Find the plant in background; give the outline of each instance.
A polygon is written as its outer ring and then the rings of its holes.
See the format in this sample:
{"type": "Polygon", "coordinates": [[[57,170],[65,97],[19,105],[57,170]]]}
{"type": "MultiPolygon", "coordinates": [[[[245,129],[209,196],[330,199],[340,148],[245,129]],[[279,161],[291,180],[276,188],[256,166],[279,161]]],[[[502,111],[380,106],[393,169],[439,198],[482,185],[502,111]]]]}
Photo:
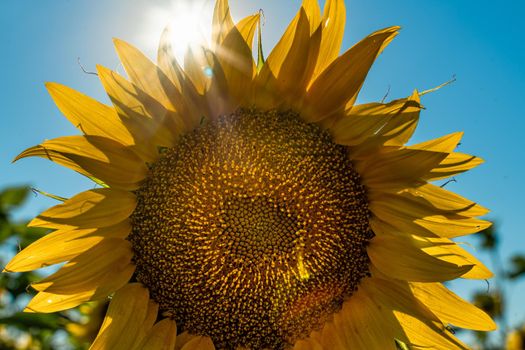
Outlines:
{"type": "MultiPolygon", "coordinates": [[[[82,349],[93,340],[102,321],[100,312],[98,318],[90,315],[97,316],[92,312],[85,316],[87,305],[65,312],[49,314],[25,313],[20,311],[28,301],[28,286],[42,278],[42,274],[38,272],[26,272],[22,273],[0,275],[0,349],[82,349]],[[75,331],[80,327],[85,338],[78,337],[75,331]],[[91,325],[91,329],[83,325],[91,325]]],[[[46,234],[50,230],[39,228],[27,228],[27,221],[16,221],[12,219],[12,213],[23,205],[30,192],[30,187],[20,186],[22,187],[9,187],[0,191],[0,264],[6,265],[9,258],[15,255],[20,249],[28,246],[46,234]]]]}
{"type": "Polygon", "coordinates": [[[489,253],[493,267],[496,271],[496,278],[490,282],[487,289],[479,290],[473,295],[473,303],[483,310],[494,319],[497,320],[500,326],[499,339],[495,339],[482,332],[475,332],[476,339],[480,347],[485,350],[500,350],[504,349],[513,350],[520,350],[525,349],[524,333],[524,329],[523,323],[514,329],[509,329],[508,310],[508,292],[517,281],[525,275],[525,256],[522,254],[516,254],[510,257],[508,261],[502,260],[500,252],[500,235],[497,229],[497,224],[482,231],[476,236],[479,237],[479,248],[489,253]]]}
{"type": "Polygon", "coordinates": [[[480,262],[451,239],[486,229],[491,223],[477,218],[488,211],[481,206],[431,183],[468,170],[482,163],[478,157],[453,152],[463,134],[457,133],[407,147],[421,111],[420,92],[388,103],[354,103],[373,62],[396,35],[398,26],[376,31],[339,56],[345,22],[344,1],[328,0],[322,15],[317,1],[306,0],[268,58],[263,57],[258,13],[233,24],[226,0],[216,2],[211,46],[187,52],[183,69],[172,55],[169,28],[162,36],[156,65],[132,46],[118,39],[114,42],[129,79],[101,66],[97,73],[114,106],[106,106],[70,88],[52,82],[46,86],[59,109],[83,134],[46,141],[21,153],[17,159],[32,156],[47,158],[93,179],[101,187],[85,191],[41,213],[29,225],[55,230],[19,253],[5,268],[10,271],[29,271],[45,265],[68,262],[51,276],[31,285],[38,292],[25,311],[49,313],[73,308],[86,301],[112,299],[93,349],[172,349],[176,346],[185,349],[393,349],[397,347],[463,349],[467,347],[450,332],[448,325],[483,331],[496,329],[488,315],[451,292],[440,283],[457,278],[487,279],[493,274],[480,262]],[[259,25],[258,62],[252,58],[252,43],[259,25]]]}

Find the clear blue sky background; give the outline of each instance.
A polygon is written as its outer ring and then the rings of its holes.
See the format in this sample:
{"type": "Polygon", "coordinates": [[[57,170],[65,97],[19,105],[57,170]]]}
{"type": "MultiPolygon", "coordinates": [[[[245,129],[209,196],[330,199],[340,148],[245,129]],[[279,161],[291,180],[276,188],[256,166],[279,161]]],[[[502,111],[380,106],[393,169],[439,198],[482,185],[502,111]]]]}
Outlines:
{"type": "MultiPolygon", "coordinates": [[[[492,209],[490,217],[498,221],[498,229],[502,236],[503,259],[525,250],[525,236],[521,223],[524,213],[525,187],[522,183],[525,159],[523,154],[525,119],[522,105],[525,100],[525,42],[523,38],[522,23],[525,12],[525,2],[517,0],[490,1],[486,0],[349,0],[345,42],[345,49],[372,31],[391,25],[401,25],[404,29],[375,64],[360,96],[362,102],[380,100],[390,86],[390,98],[405,97],[415,88],[424,89],[433,87],[457,75],[456,83],[424,97],[423,102],[426,107],[414,139],[414,143],[456,131],[466,131],[460,150],[482,156],[487,163],[458,179],[448,187],[492,209]]],[[[41,159],[27,159],[15,164],[10,162],[19,152],[44,140],[77,133],[54,106],[43,85],[44,81],[58,81],[104,101],[106,98],[96,76],[83,74],[76,62],[79,56],[87,70],[94,70],[96,62],[121,71],[112,46],[111,37],[119,37],[135,44],[153,57],[156,31],[150,28],[152,9],[169,10],[171,0],[118,0],[106,1],[68,0],[0,0],[0,7],[0,100],[1,104],[0,155],[0,187],[18,184],[29,184],[45,191],[67,197],[92,186],[90,182],[67,170],[41,159]],[[144,40],[150,31],[151,43],[144,40]]],[[[263,7],[265,14],[264,40],[267,53],[300,5],[300,1],[231,0],[234,18],[238,19],[263,7]]],[[[512,324],[525,320],[525,282],[511,288],[509,315],[512,324]]],[[[27,218],[56,203],[39,195],[31,200],[17,216],[27,218]]],[[[473,288],[485,288],[484,282],[454,284],[461,295],[468,296],[473,288]]],[[[480,254],[490,266],[488,258],[480,254]]]]}

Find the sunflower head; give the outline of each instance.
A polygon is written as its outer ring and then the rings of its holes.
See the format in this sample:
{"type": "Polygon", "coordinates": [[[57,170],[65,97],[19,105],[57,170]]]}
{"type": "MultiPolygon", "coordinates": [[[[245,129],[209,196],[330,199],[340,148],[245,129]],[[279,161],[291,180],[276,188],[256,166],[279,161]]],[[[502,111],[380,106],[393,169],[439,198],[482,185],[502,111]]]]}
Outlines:
{"type": "Polygon", "coordinates": [[[9,271],[26,271],[66,261],[59,271],[31,286],[39,292],[25,309],[30,312],[55,312],[112,296],[106,316],[92,349],[395,349],[401,343],[414,348],[465,349],[465,345],[447,331],[448,325],[477,330],[494,330],[494,322],[484,313],[445,288],[442,282],[458,278],[487,279],[492,272],[451,239],[483,230],[491,224],[476,218],[487,213],[485,208],[434,183],[482,163],[479,158],[453,151],[461,138],[460,132],[407,147],[421,111],[419,92],[387,103],[356,104],[357,96],[374,60],[397,34],[398,27],[379,29],[339,56],[345,22],[344,1],[327,0],[323,14],[316,0],[304,0],[301,8],[267,58],[263,58],[258,13],[234,24],[226,0],[216,1],[211,45],[200,50],[188,50],[182,68],[173,55],[168,27],[162,35],[156,64],[127,42],[114,40],[128,78],[101,66],[97,73],[113,105],[107,106],[61,84],[46,84],[59,109],[82,133],[47,141],[21,153],[17,158],[42,156],[91,178],[99,187],[81,193],[41,213],[29,225],[53,230],[18,254],[5,269],[9,271]],[[259,32],[257,65],[251,53],[257,28],[259,32]]]}

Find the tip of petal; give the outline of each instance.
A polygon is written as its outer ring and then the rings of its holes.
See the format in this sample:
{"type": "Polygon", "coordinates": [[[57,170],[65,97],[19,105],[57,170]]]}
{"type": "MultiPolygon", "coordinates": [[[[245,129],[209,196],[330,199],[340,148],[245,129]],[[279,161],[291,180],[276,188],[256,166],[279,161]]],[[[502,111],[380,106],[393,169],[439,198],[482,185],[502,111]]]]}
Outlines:
{"type": "Polygon", "coordinates": [[[420,103],[420,98],[419,91],[416,89],[415,88],[412,94],[408,99],[412,101],[416,101],[416,102],[420,103]]]}
{"type": "Polygon", "coordinates": [[[25,154],[27,150],[24,150],[15,157],[12,159],[11,163],[14,163],[21,159],[26,157],[25,154]]]}
{"type": "Polygon", "coordinates": [[[30,287],[37,291],[43,291],[45,290],[53,284],[52,282],[45,282],[43,283],[34,283],[30,284],[30,287]]]}
{"type": "Polygon", "coordinates": [[[493,331],[498,330],[498,327],[496,323],[490,318],[488,318],[490,319],[486,321],[490,324],[488,325],[487,326],[486,331],[493,331]]]}
{"type": "Polygon", "coordinates": [[[27,225],[27,227],[41,227],[41,226],[44,222],[43,220],[39,219],[38,215],[37,217],[33,218],[27,225]]]}

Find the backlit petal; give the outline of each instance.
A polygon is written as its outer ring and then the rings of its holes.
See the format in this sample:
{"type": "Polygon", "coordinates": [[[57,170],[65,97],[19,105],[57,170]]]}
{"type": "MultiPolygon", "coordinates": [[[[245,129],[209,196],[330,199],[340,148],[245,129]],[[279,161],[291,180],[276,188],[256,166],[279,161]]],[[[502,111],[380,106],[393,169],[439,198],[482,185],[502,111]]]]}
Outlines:
{"type": "Polygon", "coordinates": [[[30,222],[28,226],[35,227],[58,228],[66,226],[70,226],[82,228],[92,228],[112,226],[125,220],[129,217],[135,208],[136,204],[136,196],[130,192],[104,188],[86,191],[76,195],[70,199],[43,212],[30,222]]]}
{"type": "Polygon", "coordinates": [[[102,235],[92,235],[101,229],[82,229],[66,228],[50,233],[34,242],[20,252],[9,262],[5,268],[6,271],[15,272],[20,272],[33,270],[54,264],[69,260],[96,245],[104,238],[102,235]]]}
{"type": "Polygon", "coordinates": [[[410,239],[402,236],[397,237],[386,235],[373,237],[367,250],[371,261],[378,269],[386,275],[402,280],[425,282],[446,281],[460,277],[472,268],[472,265],[458,265],[443,261],[426,253],[415,245],[410,239]]]}
{"type": "Polygon", "coordinates": [[[67,167],[91,178],[95,178],[110,186],[118,189],[131,190],[137,189],[142,181],[146,176],[148,170],[143,160],[137,156],[127,147],[117,142],[107,138],[98,136],[68,136],[46,141],[39,145],[29,148],[16,157],[14,161],[31,156],[36,156],[51,160],[56,163],[67,167]]]}
{"type": "Polygon", "coordinates": [[[424,304],[445,324],[449,323],[458,327],[482,331],[491,331],[497,329],[496,325],[488,315],[484,312],[468,302],[462,299],[450,291],[440,283],[412,283],[410,286],[415,296],[424,304]]]}
{"type": "MultiPolygon", "coordinates": [[[[306,97],[307,119],[312,122],[318,122],[338,112],[340,112],[352,105],[355,101],[358,93],[374,61],[384,48],[397,34],[399,27],[392,27],[374,33],[369,36],[354,46],[341,56],[332,62],[317,78],[312,84],[309,89],[306,97]],[[345,75],[340,73],[345,71],[345,75]]],[[[321,41],[321,53],[323,49],[321,41]]]]}

